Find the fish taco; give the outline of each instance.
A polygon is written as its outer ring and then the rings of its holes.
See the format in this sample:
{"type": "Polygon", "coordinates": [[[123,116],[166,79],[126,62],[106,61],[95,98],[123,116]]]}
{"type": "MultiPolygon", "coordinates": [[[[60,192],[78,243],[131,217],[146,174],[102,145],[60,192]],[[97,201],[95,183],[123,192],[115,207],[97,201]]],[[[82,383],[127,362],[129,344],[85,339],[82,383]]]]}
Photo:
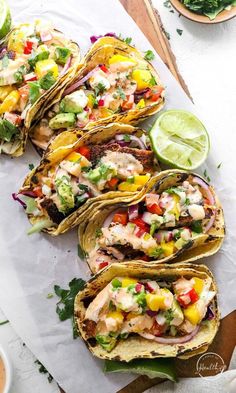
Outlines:
{"type": "Polygon", "coordinates": [[[190,261],[214,254],[220,247],[224,238],[224,220],[222,208],[213,188],[206,181],[196,174],[178,170],[168,170],[160,173],[149,181],[145,190],[140,192],[136,200],[128,203],[120,198],[119,203],[115,203],[111,200],[105,201],[102,207],[81,224],[79,231],[79,240],[86,257],[89,266],[93,273],[113,263],[122,262],[133,260],[145,261],[151,264],[155,262],[163,263],[167,262],[190,261]]]}
{"type": "Polygon", "coordinates": [[[158,74],[151,64],[145,60],[143,54],[135,48],[116,38],[110,37],[102,37],[91,48],[88,52],[83,61],[83,66],[75,76],[72,82],[70,81],[65,88],[58,93],[57,103],[51,107],[45,114],[41,121],[35,126],[31,132],[31,139],[38,147],[45,149],[50,139],[54,134],[62,131],[68,129],[78,128],[89,129],[101,124],[107,124],[113,122],[121,122],[131,124],[135,124],[149,116],[159,111],[164,105],[164,88],[161,83],[158,74]]]}
{"type": "Polygon", "coordinates": [[[50,23],[37,20],[33,23],[29,23],[21,24],[12,29],[11,31],[1,43],[0,48],[0,152],[14,156],[19,156],[23,154],[29,128],[34,120],[40,118],[50,103],[54,102],[54,98],[60,88],[73,77],[79,63],[80,53],[78,45],[66,38],[64,34],[54,29],[50,23]]]}
{"type": "Polygon", "coordinates": [[[186,359],[206,351],[214,338],[219,326],[219,314],[216,298],[216,285],[213,277],[207,266],[181,263],[172,265],[164,264],[153,266],[141,265],[134,263],[114,264],[103,270],[90,280],[82,291],[77,294],[75,301],[75,318],[79,332],[93,355],[103,359],[115,360],[128,362],[136,358],[179,357],[186,359]]]}
{"type": "Polygon", "coordinates": [[[34,226],[31,230],[43,229],[49,233],[55,235],[66,231],[82,222],[88,214],[89,209],[94,211],[95,206],[99,207],[102,201],[110,199],[116,202],[123,196],[128,203],[143,189],[153,174],[158,173],[159,167],[150,146],[150,142],[147,134],[144,130],[125,124],[115,123],[104,126],[99,126],[81,136],[81,131],[66,131],[58,135],[50,144],[39,166],[33,169],[26,179],[18,195],[23,198],[26,204],[26,211],[31,222],[34,226]]]}

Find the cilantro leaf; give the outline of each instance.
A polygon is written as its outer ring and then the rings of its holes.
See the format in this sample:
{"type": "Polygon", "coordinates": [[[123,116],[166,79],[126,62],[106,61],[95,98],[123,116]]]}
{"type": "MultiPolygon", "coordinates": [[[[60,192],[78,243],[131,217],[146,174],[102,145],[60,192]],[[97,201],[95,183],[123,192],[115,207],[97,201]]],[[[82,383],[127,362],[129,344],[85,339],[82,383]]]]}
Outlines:
{"type": "Polygon", "coordinates": [[[122,88],[119,86],[116,91],[117,91],[118,96],[123,100],[127,99],[126,98],[126,96],[122,88]]]}
{"type": "Polygon", "coordinates": [[[29,88],[29,99],[31,104],[34,104],[40,96],[40,87],[39,82],[28,82],[29,88]]]}
{"type": "Polygon", "coordinates": [[[0,324],[0,326],[4,325],[10,322],[8,321],[10,320],[4,320],[6,321],[1,321],[0,324]]]}
{"type": "Polygon", "coordinates": [[[25,65],[23,65],[19,67],[17,71],[13,74],[14,80],[15,78],[16,83],[22,83],[23,81],[23,76],[27,73],[27,69],[25,65]]]}
{"type": "Polygon", "coordinates": [[[29,169],[32,170],[34,169],[34,164],[30,163],[31,164],[28,164],[29,169]]]}
{"type": "Polygon", "coordinates": [[[52,71],[50,71],[44,75],[39,81],[39,84],[42,89],[47,90],[49,89],[55,84],[56,80],[54,76],[52,71]]]}
{"type": "Polygon", "coordinates": [[[203,231],[202,225],[200,220],[196,221],[193,221],[192,225],[191,226],[191,230],[196,233],[202,233],[203,231]]]}
{"type": "Polygon", "coordinates": [[[83,279],[79,278],[73,278],[69,283],[69,289],[64,289],[57,285],[54,286],[54,291],[55,293],[60,299],[56,307],[56,312],[58,315],[60,320],[63,321],[70,319],[72,320],[73,330],[73,337],[76,338],[77,336],[77,332],[74,319],[74,301],[77,294],[79,292],[84,288],[86,282],[83,279]]]}
{"type": "Polygon", "coordinates": [[[9,142],[11,141],[13,137],[19,135],[19,129],[12,124],[12,123],[5,119],[0,119],[0,139],[4,141],[9,142]]]}
{"type": "Polygon", "coordinates": [[[144,55],[145,60],[150,61],[154,60],[155,56],[153,52],[151,51],[153,50],[147,50],[145,53],[145,57],[144,55]]]}
{"type": "Polygon", "coordinates": [[[34,363],[39,365],[39,369],[38,370],[39,372],[44,374],[48,374],[48,379],[49,383],[51,383],[53,379],[52,375],[48,372],[44,365],[37,359],[34,363]]]}
{"type": "Polygon", "coordinates": [[[183,30],[177,28],[176,30],[179,35],[181,36],[183,32],[183,30]]]}

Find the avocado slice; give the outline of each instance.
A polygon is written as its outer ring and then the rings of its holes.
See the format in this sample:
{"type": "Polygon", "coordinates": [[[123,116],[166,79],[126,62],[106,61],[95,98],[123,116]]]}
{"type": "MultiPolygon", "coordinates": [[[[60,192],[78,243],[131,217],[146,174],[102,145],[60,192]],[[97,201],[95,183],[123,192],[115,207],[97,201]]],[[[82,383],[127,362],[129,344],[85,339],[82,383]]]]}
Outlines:
{"type": "Polygon", "coordinates": [[[74,113],[62,113],[58,114],[49,121],[49,127],[54,130],[60,129],[63,128],[69,128],[74,126],[76,121],[76,118],[74,113]]]}
{"type": "Polygon", "coordinates": [[[56,183],[57,193],[60,199],[61,205],[59,209],[62,213],[66,214],[69,210],[73,209],[75,205],[75,200],[74,196],[70,182],[70,180],[67,176],[63,176],[60,178],[56,178],[56,183]]]}
{"type": "Polygon", "coordinates": [[[172,309],[172,315],[173,319],[171,320],[170,325],[179,326],[184,320],[184,316],[180,306],[176,299],[174,297],[173,301],[171,311],[172,309]]]}
{"type": "Polygon", "coordinates": [[[71,51],[70,49],[57,46],[55,49],[55,60],[58,64],[63,65],[65,65],[71,53],[71,51]]]}
{"type": "Polygon", "coordinates": [[[96,335],[96,339],[97,341],[101,346],[103,348],[108,352],[109,352],[113,349],[116,344],[117,338],[114,336],[106,335],[108,336],[102,335],[96,335]]]}
{"type": "Polygon", "coordinates": [[[83,112],[83,108],[87,105],[88,99],[85,94],[83,90],[78,90],[66,96],[61,100],[60,105],[60,111],[62,112],[71,113],[75,113],[75,114],[83,112]]]}
{"type": "Polygon", "coordinates": [[[100,172],[100,167],[99,167],[97,168],[96,168],[92,170],[91,169],[87,176],[87,177],[90,181],[95,183],[99,181],[100,180],[102,176],[100,172]]]}

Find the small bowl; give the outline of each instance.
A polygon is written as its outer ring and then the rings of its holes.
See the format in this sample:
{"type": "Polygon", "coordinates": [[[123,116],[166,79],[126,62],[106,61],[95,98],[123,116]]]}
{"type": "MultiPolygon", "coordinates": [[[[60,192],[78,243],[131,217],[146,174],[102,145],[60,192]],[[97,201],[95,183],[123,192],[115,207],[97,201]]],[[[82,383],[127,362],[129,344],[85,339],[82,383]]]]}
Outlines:
{"type": "Polygon", "coordinates": [[[12,369],[12,364],[9,356],[6,350],[0,344],[0,356],[2,360],[5,367],[6,376],[4,389],[3,392],[4,393],[10,393],[10,391],[12,384],[12,378],[13,374],[12,369]]]}
{"type": "Polygon", "coordinates": [[[215,19],[211,20],[207,17],[208,16],[198,14],[191,11],[187,8],[184,5],[180,0],[170,0],[170,1],[172,5],[180,14],[189,19],[195,22],[206,24],[214,24],[221,23],[230,19],[231,19],[236,16],[236,6],[232,6],[230,10],[224,10],[217,15],[215,19]]]}

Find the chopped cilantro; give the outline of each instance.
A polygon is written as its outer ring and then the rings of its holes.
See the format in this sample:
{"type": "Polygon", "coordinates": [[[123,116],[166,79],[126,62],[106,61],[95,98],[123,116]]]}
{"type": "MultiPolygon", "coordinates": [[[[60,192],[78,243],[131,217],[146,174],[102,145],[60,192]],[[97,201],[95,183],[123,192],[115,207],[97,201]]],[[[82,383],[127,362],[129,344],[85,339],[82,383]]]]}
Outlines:
{"type": "Polygon", "coordinates": [[[19,67],[17,71],[13,74],[14,80],[15,78],[16,83],[22,83],[23,79],[23,76],[27,73],[27,69],[25,65],[23,65],[19,67]]]}
{"type": "Polygon", "coordinates": [[[96,96],[97,95],[104,93],[104,92],[106,89],[105,85],[101,82],[99,82],[97,86],[94,88],[96,96]]]}
{"type": "Polygon", "coordinates": [[[102,235],[102,231],[101,228],[97,228],[95,232],[95,238],[97,238],[101,236],[102,235]]]}
{"type": "Polygon", "coordinates": [[[196,233],[202,233],[203,231],[202,225],[200,220],[196,221],[193,221],[192,225],[191,226],[191,230],[196,233]]]}
{"type": "Polygon", "coordinates": [[[145,53],[145,57],[144,55],[145,60],[150,61],[154,60],[155,56],[153,52],[151,51],[153,50],[147,50],[145,53]]]}
{"type": "Polygon", "coordinates": [[[181,36],[183,32],[183,30],[177,28],[176,30],[179,35],[181,36]]]}
{"type": "Polygon", "coordinates": [[[53,298],[54,294],[53,296],[53,293],[48,293],[46,298],[49,299],[53,298]]]}
{"type": "Polygon", "coordinates": [[[28,166],[30,170],[33,170],[34,168],[34,164],[30,163],[28,166]]]}
{"type": "Polygon", "coordinates": [[[204,176],[207,181],[210,182],[211,180],[208,174],[206,168],[203,173],[204,176]]]}
{"type": "Polygon", "coordinates": [[[149,83],[152,87],[153,86],[157,84],[155,79],[153,75],[149,81],[149,83]]]}
{"type": "Polygon", "coordinates": [[[66,321],[64,320],[70,319],[72,320],[73,330],[73,336],[75,339],[78,335],[77,330],[75,325],[74,314],[74,301],[76,296],[79,291],[83,290],[84,287],[86,282],[83,279],[79,278],[73,278],[69,283],[69,289],[62,289],[59,285],[55,285],[54,288],[55,293],[60,299],[56,307],[56,311],[61,321],[66,321]]]}
{"type": "Polygon", "coordinates": [[[135,180],[134,177],[135,176],[129,176],[126,180],[127,183],[133,184],[135,180]]]}
{"type": "Polygon", "coordinates": [[[163,253],[163,249],[160,247],[155,249],[149,254],[149,256],[154,258],[156,259],[163,253]]]}
{"type": "Polygon", "coordinates": [[[5,119],[0,119],[0,139],[6,141],[6,142],[10,142],[15,135],[16,137],[19,133],[19,132],[18,128],[13,125],[12,123],[5,119]]]}
{"type": "Polygon", "coordinates": [[[112,280],[112,285],[114,288],[118,288],[122,286],[122,285],[121,281],[115,278],[115,279],[112,280]]]}
{"type": "Polygon", "coordinates": [[[218,164],[217,169],[221,169],[220,168],[222,164],[222,162],[218,164]]]}
{"type": "Polygon", "coordinates": [[[128,134],[124,134],[124,137],[123,138],[125,142],[130,142],[131,140],[131,136],[128,134]]]}
{"type": "Polygon", "coordinates": [[[48,382],[51,383],[53,379],[52,375],[48,372],[44,365],[38,360],[37,359],[34,363],[39,365],[39,369],[38,369],[40,373],[47,374],[48,374],[48,382]]]}
{"type": "Polygon", "coordinates": [[[55,84],[56,80],[54,76],[52,71],[48,71],[39,81],[39,84],[42,89],[47,90],[49,89],[55,84]]]}
{"type": "Polygon", "coordinates": [[[116,91],[117,91],[118,96],[122,99],[125,100],[126,98],[126,96],[122,88],[119,86],[116,91]]]}
{"type": "Polygon", "coordinates": [[[40,96],[40,87],[39,82],[28,82],[29,88],[29,99],[31,104],[34,104],[40,96]]]}
{"type": "Polygon", "coordinates": [[[186,198],[185,203],[185,205],[188,205],[186,206],[190,205],[190,199],[188,198],[186,198]]]}
{"type": "Polygon", "coordinates": [[[169,324],[171,323],[174,318],[174,313],[172,309],[167,310],[164,314],[165,318],[166,318],[166,322],[169,324]]]}

